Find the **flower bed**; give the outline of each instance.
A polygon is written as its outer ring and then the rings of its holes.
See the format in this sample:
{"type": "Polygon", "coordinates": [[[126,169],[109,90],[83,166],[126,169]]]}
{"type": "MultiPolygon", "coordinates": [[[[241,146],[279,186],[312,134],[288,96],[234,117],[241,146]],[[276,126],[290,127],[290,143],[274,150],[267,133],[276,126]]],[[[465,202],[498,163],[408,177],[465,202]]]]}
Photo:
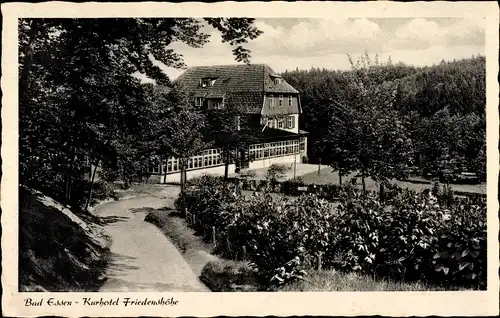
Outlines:
{"type": "MultiPolygon", "coordinates": [[[[193,216],[193,225],[208,233],[207,239],[217,245],[219,253],[229,258],[244,258],[249,260],[257,270],[262,281],[271,288],[280,287],[288,281],[302,277],[311,268],[335,269],[358,272],[407,281],[423,281],[447,287],[458,286],[484,290],[486,281],[486,202],[457,202],[446,209],[439,204],[437,199],[427,194],[398,189],[391,189],[392,196],[383,202],[373,193],[364,195],[348,187],[321,187],[318,194],[303,194],[295,198],[275,196],[257,192],[251,196],[242,195],[241,190],[245,187],[259,187],[269,189],[269,184],[263,186],[261,182],[224,182],[221,178],[205,176],[191,182],[189,187],[180,195],[176,202],[177,209],[193,216]],[[335,209],[321,197],[336,198],[340,203],[335,209]]],[[[279,190],[294,189],[296,185],[282,182],[279,190]]]]}

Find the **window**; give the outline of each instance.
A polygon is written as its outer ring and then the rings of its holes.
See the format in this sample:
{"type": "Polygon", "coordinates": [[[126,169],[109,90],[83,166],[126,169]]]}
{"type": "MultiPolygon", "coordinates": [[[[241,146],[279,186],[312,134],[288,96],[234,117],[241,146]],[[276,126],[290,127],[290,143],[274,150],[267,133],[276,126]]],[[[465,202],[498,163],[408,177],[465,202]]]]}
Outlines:
{"type": "Polygon", "coordinates": [[[211,103],[212,109],[219,110],[223,108],[224,106],[223,99],[215,99],[211,100],[211,103]]]}
{"type": "Polygon", "coordinates": [[[280,129],[284,128],[284,120],[285,119],[282,118],[278,119],[278,128],[282,128],[280,129]]]}
{"type": "Polygon", "coordinates": [[[288,106],[292,106],[292,97],[290,94],[288,97],[288,106]]]}
{"type": "Polygon", "coordinates": [[[271,118],[270,117],[267,121],[267,126],[271,128],[274,128],[274,120],[271,118]]]}
{"type": "Polygon", "coordinates": [[[274,81],[276,85],[277,83],[277,85],[281,84],[282,79],[278,77],[276,77],[274,81]]]}
{"type": "Polygon", "coordinates": [[[294,120],[295,118],[293,116],[289,116],[287,119],[287,128],[291,129],[294,128],[295,124],[294,120]]]}
{"type": "Polygon", "coordinates": [[[195,106],[197,107],[201,107],[203,104],[203,98],[201,97],[196,97],[195,100],[195,106]]]}
{"type": "Polygon", "coordinates": [[[200,86],[202,87],[213,86],[213,85],[215,82],[216,81],[209,78],[204,78],[200,80],[200,86]]]}
{"type": "Polygon", "coordinates": [[[270,105],[270,107],[274,107],[274,96],[273,95],[269,95],[270,105]]]}
{"type": "Polygon", "coordinates": [[[241,127],[240,126],[240,116],[236,116],[236,121],[237,131],[240,131],[241,127]]]}
{"type": "Polygon", "coordinates": [[[283,106],[283,95],[279,95],[279,105],[280,107],[283,106]]]}
{"type": "Polygon", "coordinates": [[[151,165],[149,168],[149,172],[153,174],[156,174],[160,173],[160,169],[159,165],[151,165]]]}

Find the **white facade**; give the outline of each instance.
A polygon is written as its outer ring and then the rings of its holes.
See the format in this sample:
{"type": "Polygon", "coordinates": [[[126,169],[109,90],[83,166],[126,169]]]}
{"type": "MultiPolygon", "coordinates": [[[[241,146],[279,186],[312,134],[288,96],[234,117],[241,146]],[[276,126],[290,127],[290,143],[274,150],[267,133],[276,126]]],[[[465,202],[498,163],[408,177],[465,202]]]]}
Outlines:
{"type": "Polygon", "coordinates": [[[267,158],[259,160],[251,161],[249,164],[249,168],[250,170],[255,169],[267,168],[273,164],[278,164],[293,165],[294,163],[299,164],[301,163],[302,158],[302,154],[293,154],[291,155],[286,155],[284,156],[267,158]]]}
{"type": "MultiPolygon", "coordinates": [[[[248,165],[248,169],[255,169],[266,168],[273,164],[298,164],[302,162],[302,157],[306,155],[307,148],[307,137],[303,137],[296,139],[255,144],[249,145],[247,156],[249,160],[248,165]]],[[[187,180],[205,174],[219,175],[223,176],[225,172],[225,166],[221,158],[221,149],[208,149],[198,156],[194,156],[188,159],[187,176],[187,180]]],[[[168,183],[180,183],[180,169],[179,160],[174,158],[169,158],[166,165],[164,164],[153,167],[149,170],[153,177],[150,178],[151,182],[168,183]]],[[[233,163],[228,166],[228,174],[234,174],[237,166],[233,163]]]]}
{"type": "MultiPolygon", "coordinates": [[[[186,173],[188,180],[197,177],[204,175],[214,175],[223,176],[225,172],[225,165],[221,165],[217,166],[193,170],[188,170],[186,173]]],[[[161,183],[180,183],[180,172],[176,172],[174,173],[167,173],[166,180],[164,175],[160,176],[159,181],[161,183]]],[[[235,174],[235,164],[230,164],[228,168],[228,174],[235,174]]]]}

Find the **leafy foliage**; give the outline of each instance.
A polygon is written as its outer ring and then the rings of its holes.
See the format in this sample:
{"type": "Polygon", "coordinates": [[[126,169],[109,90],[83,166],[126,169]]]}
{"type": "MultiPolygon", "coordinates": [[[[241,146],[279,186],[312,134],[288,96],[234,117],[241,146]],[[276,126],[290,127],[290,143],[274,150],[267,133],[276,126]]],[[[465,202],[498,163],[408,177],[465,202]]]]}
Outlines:
{"type": "Polygon", "coordinates": [[[421,174],[438,176],[448,170],[459,173],[465,171],[474,172],[484,181],[485,175],[485,57],[477,57],[451,62],[443,62],[435,66],[420,68],[389,62],[384,63],[366,53],[356,60],[349,57],[352,67],[350,71],[332,71],[323,69],[299,70],[283,73],[284,79],[301,92],[301,104],[303,111],[300,125],[310,132],[309,139],[308,156],[311,161],[329,164],[342,175],[358,170],[363,176],[371,176],[380,181],[389,178],[405,178],[411,165],[416,165],[421,174]]]}
{"type": "Polygon", "coordinates": [[[286,172],[290,170],[290,167],[283,164],[272,164],[268,169],[266,175],[266,179],[272,182],[276,182],[279,181],[285,177],[286,173],[286,172]]]}
{"type": "Polygon", "coordinates": [[[181,194],[176,202],[177,209],[193,213],[208,225],[218,227],[218,245],[222,247],[221,252],[232,257],[232,252],[245,246],[246,257],[256,268],[262,283],[271,288],[279,288],[289,281],[303,278],[308,270],[317,266],[320,255],[323,269],[332,268],[409,281],[422,281],[446,287],[459,286],[484,289],[486,281],[486,202],[475,204],[461,202],[448,208],[441,207],[435,197],[426,192],[418,194],[409,190],[394,189],[394,198],[381,202],[373,195],[362,195],[346,191],[341,197],[341,204],[335,207],[313,194],[302,195],[296,198],[257,193],[251,196],[243,196],[238,186],[223,182],[221,178],[205,176],[192,182],[193,186],[181,194]]]}
{"type": "MultiPolygon", "coordinates": [[[[111,181],[121,178],[126,184],[147,177],[147,168],[151,157],[161,151],[159,161],[166,152],[182,157],[188,155],[184,146],[195,148],[191,139],[186,139],[184,144],[178,141],[183,138],[182,130],[175,134],[167,129],[174,126],[197,130],[192,124],[198,123],[198,118],[183,111],[175,112],[173,108],[182,98],[174,86],[173,92],[160,91],[159,87],[172,87],[171,83],[156,62],[179,68],[185,66],[181,55],[168,48],[170,43],[181,42],[193,47],[202,47],[210,38],[204,31],[203,20],[187,18],[105,18],[101,19],[20,19],[18,24],[19,32],[19,114],[20,138],[19,142],[20,184],[49,191],[48,195],[61,198],[64,203],[83,202],[74,188],[86,182],[91,190],[94,178],[89,172],[91,166],[99,166],[106,178],[111,181]],[[141,74],[154,81],[158,86],[145,85],[136,77],[141,74]]],[[[233,54],[237,60],[248,62],[251,54],[242,46],[250,39],[256,38],[261,32],[253,26],[253,19],[240,18],[211,18],[204,21],[222,33],[224,41],[234,48],[233,54]]]]}

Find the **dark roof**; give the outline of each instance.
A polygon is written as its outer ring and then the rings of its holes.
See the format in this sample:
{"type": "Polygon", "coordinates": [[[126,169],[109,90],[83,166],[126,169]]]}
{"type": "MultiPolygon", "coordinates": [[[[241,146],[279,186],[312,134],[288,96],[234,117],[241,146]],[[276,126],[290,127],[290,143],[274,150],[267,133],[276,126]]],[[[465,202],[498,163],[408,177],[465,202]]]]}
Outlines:
{"type": "Polygon", "coordinates": [[[277,74],[267,65],[263,65],[264,69],[264,91],[271,93],[293,93],[298,94],[299,92],[284,80],[281,76],[277,74]],[[273,77],[277,77],[281,79],[281,84],[276,84],[273,77]]]}
{"type": "Polygon", "coordinates": [[[263,103],[263,95],[257,92],[232,92],[227,94],[226,98],[228,107],[231,107],[243,113],[248,113],[253,114],[260,113],[263,103]]]}
{"type": "Polygon", "coordinates": [[[241,64],[237,65],[196,66],[188,69],[175,80],[182,84],[193,97],[208,97],[214,95],[218,96],[225,93],[229,103],[240,107],[246,108],[242,111],[249,113],[259,113],[262,109],[264,93],[288,93],[296,94],[300,93],[278,75],[277,75],[269,66],[262,64],[241,64]],[[212,86],[201,87],[199,81],[203,79],[216,80],[212,86]],[[276,84],[272,78],[280,77],[282,83],[276,84]]]}

